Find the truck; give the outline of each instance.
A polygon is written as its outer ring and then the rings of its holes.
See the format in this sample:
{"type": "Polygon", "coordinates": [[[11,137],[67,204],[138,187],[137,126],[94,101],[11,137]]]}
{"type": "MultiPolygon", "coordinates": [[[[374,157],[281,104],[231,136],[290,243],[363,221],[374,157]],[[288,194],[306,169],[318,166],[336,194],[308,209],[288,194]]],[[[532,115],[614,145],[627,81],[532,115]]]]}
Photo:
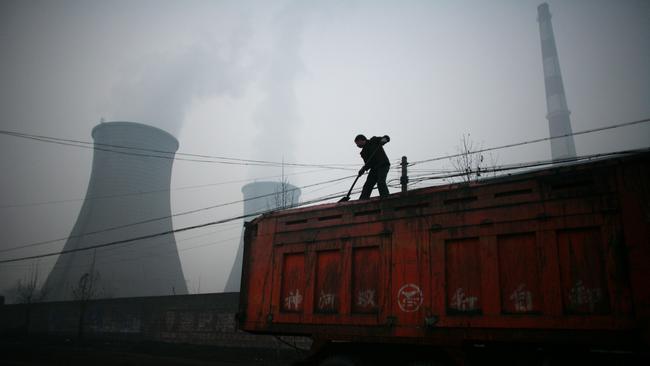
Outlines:
{"type": "Polygon", "coordinates": [[[245,224],[243,265],[238,320],[240,329],[252,333],[311,337],[313,342],[304,364],[329,365],[470,365],[490,363],[527,365],[580,364],[587,363],[648,364],[650,294],[650,152],[644,151],[580,163],[564,164],[468,183],[454,183],[417,189],[369,200],[332,203],[267,213],[245,224]]]}

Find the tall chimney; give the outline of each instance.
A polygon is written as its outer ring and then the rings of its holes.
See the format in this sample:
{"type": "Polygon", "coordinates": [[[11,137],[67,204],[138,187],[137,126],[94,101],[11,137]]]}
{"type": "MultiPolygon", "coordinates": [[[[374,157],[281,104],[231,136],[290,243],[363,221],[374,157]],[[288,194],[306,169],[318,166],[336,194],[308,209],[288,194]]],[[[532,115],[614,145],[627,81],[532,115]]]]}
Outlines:
{"type": "MultiPolygon", "coordinates": [[[[544,3],[538,6],[538,17],[544,73],[547,107],[547,118],[549,122],[549,127],[550,137],[562,136],[572,133],[568,108],[561,74],[559,61],[551,20],[551,16],[548,4],[544,3]]],[[[576,156],[574,141],[573,136],[567,136],[568,137],[555,138],[551,140],[551,147],[552,159],[555,161],[562,159],[571,158],[576,156]]]]}
{"type": "MultiPolygon", "coordinates": [[[[279,182],[269,182],[267,181],[250,183],[242,187],[242,191],[244,199],[244,215],[253,215],[244,219],[249,222],[256,216],[264,212],[285,207],[290,207],[298,203],[300,198],[301,193],[299,189],[291,184],[279,182]]],[[[233,266],[230,273],[223,292],[239,292],[240,288],[243,259],[243,231],[233,266]]]]}
{"type": "MultiPolygon", "coordinates": [[[[146,125],[129,122],[100,123],[91,133],[95,143],[92,169],[86,197],[76,222],[63,250],[71,250],[159,233],[171,232],[172,228],[169,190],[170,186],[173,158],[178,147],[178,141],[165,131],[146,125]],[[156,218],[165,218],[142,224],[126,226],[138,222],[150,220],[156,218]],[[116,226],[124,226],[116,230],[105,230],[116,226]]],[[[78,300],[81,292],[86,291],[86,297],[125,297],[186,294],[187,289],[182,270],[174,235],[170,233],[146,239],[60,255],[44,285],[45,296],[48,301],[69,300],[78,300]]]]}

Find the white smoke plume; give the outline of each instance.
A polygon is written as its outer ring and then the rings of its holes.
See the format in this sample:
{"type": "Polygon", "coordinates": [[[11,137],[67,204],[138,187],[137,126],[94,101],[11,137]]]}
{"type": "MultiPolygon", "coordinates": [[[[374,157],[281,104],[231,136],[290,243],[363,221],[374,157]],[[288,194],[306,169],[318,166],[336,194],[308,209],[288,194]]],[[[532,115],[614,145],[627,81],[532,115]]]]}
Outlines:
{"type": "Polygon", "coordinates": [[[113,120],[135,121],[158,127],[178,137],[178,135],[187,111],[194,99],[218,95],[238,96],[250,80],[244,60],[245,41],[239,38],[238,42],[231,42],[231,47],[222,47],[209,41],[203,40],[174,53],[153,54],[143,60],[128,73],[129,77],[118,82],[113,91],[113,97],[110,103],[108,116],[113,120]]]}
{"type": "Polygon", "coordinates": [[[302,37],[306,28],[314,18],[315,14],[324,9],[323,5],[300,1],[291,1],[278,11],[272,19],[270,46],[264,70],[259,81],[259,87],[264,97],[255,110],[254,121],[257,131],[254,140],[255,155],[264,157],[269,160],[291,162],[295,161],[294,151],[296,144],[295,130],[302,122],[297,107],[296,84],[305,70],[301,55],[302,37]]]}

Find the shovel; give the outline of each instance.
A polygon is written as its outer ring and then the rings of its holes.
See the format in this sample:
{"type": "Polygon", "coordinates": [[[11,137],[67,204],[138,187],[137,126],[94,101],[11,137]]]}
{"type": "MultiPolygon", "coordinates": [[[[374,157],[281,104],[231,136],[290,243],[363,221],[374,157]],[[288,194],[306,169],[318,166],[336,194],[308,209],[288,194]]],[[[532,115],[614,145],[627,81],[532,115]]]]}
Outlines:
{"type": "Polygon", "coordinates": [[[346,202],[350,200],[350,196],[353,189],[357,181],[363,174],[363,173],[358,175],[357,176],[354,181],[348,192],[346,196],[340,199],[338,202],[346,202]]]}

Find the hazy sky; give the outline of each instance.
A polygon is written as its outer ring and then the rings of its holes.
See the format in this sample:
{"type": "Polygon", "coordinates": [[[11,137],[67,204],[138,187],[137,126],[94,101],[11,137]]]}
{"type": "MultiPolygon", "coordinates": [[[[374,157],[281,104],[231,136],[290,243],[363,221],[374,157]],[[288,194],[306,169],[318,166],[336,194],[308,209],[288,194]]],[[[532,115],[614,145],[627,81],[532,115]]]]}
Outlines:
{"type": "MultiPolygon", "coordinates": [[[[284,169],[292,185],[303,186],[353,174],[362,163],[352,140],[356,134],[392,136],[385,150],[394,162],[404,155],[413,161],[454,153],[462,134],[469,134],[476,143],[488,147],[548,136],[537,10],[540,0],[412,1],[169,1],[7,0],[0,2],[0,129],[86,141],[99,119],[135,121],[161,127],[179,138],[179,152],[307,164],[351,164],[352,171],[304,167],[284,169]]],[[[573,130],[578,131],[650,117],[650,2],[643,0],[570,0],[549,2],[573,130]]],[[[0,135],[0,249],[68,236],[74,224],[86,192],[93,151],[0,135]]],[[[172,180],[172,211],[177,213],[241,199],[241,186],[247,182],[282,174],[280,168],[175,161],[172,180]]],[[[176,235],[182,263],[190,291],[222,291],[240,239],[241,221],[176,235]]],[[[650,146],[650,129],[647,124],[576,137],[578,155],[650,146]]],[[[23,277],[36,262],[43,280],[57,257],[0,265],[0,291],[23,277]]],[[[548,142],[494,152],[498,164],[550,159],[548,142]]],[[[241,203],[173,219],[176,228],[241,215],[241,203]]],[[[303,190],[303,201],[349,189],[351,178],[334,185],[317,186],[303,190]]],[[[28,249],[0,252],[0,259],[61,250],[65,241],[28,249]]],[[[413,167],[413,169],[450,169],[449,160],[413,167]]],[[[398,176],[394,169],[388,179],[398,176]]]]}

